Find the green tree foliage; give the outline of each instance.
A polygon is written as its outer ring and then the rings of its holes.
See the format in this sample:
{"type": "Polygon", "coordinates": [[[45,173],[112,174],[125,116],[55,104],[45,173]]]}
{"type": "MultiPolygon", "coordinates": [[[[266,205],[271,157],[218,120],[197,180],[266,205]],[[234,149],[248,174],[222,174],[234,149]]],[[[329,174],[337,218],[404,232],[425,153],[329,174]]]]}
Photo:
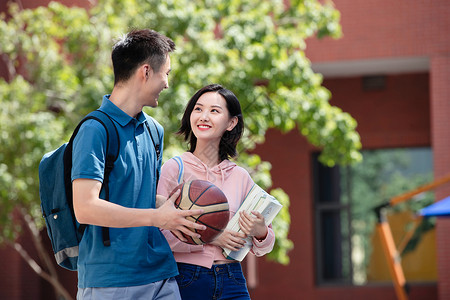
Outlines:
{"type": "MultiPolygon", "coordinates": [[[[306,38],[316,35],[336,37],[340,36],[339,13],[331,4],[316,0],[268,1],[244,0],[219,1],[215,0],[196,1],[186,0],[98,0],[96,4],[88,9],[65,6],[55,2],[32,10],[22,10],[16,5],[11,5],[8,16],[2,15],[0,21],[0,54],[7,68],[7,78],[0,80],[0,99],[1,103],[0,134],[0,241],[13,241],[19,229],[9,220],[14,209],[30,216],[33,223],[42,228],[39,205],[37,169],[42,154],[55,148],[68,138],[75,125],[83,115],[99,106],[103,94],[110,92],[113,86],[110,52],[114,39],[132,28],[152,28],[172,38],[177,43],[177,50],[172,56],[171,87],[161,95],[159,108],[147,111],[164,124],[167,134],[176,131],[185,105],[192,94],[202,86],[214,82],[220,83],[235,92],[242,104],[246,125],[239,162],[248,168],[257,183],[268,189],[271,185],[270,165],[248,151],[264,141],[264,136],[268,128],[277,128],[286,132],[297,128],[314,145],[322,149],[321,161],[328,165],[352,163],[361,160],[359,136],[355,130],[356,122],[350,115],[329,104],[330,92],[321,86],[322,77],[311,70],[310,63],[304,53],[306,38]]],[[[269,257],[282,263],[288,263],[287,251],[293,247],[287,236],[290,221],[288,212],[289,198],[280,190],[274,190],[274,194],[286,205],[275,226],[278,238],[276,248],[269,257]]],[[[166,158],[187,148],[176,135],[166,134],[166,158]]]]}

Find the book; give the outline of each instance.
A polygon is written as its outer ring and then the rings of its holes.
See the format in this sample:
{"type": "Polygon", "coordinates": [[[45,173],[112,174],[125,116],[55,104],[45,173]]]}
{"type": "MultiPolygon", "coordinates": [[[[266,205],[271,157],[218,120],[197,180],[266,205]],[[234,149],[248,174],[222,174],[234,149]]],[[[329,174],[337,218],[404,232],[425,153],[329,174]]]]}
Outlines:
{"type": "MultiPolygon", "coordinates": [[[[236,213],[231,219],[225,228],[237,232],[241,232],[238,220],[239,221],[240,212],[244,211],[250,214],[253,211],[257,211],[263,215],[265,220],[266,226],[270,224],[282,208],[282,206],[276,198],[269,194],[256,184],[254,184],[236,213]]],[[[233,259],[239,261],[243,260],[252,247],[252,237],[247,237],[245,245],[236,252],[226,248],[223,249],[223,255],[228,259],[233,259]]]]}

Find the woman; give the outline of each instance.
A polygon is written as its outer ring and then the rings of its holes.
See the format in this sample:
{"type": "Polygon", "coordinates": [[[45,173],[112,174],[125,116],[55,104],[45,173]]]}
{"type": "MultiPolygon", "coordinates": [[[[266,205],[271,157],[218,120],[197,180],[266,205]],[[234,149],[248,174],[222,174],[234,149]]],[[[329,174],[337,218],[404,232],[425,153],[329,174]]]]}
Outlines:
{"type": "MultiPolygon", "coordinates": [[[[230,91],[217,84],[212,84],[202,88],[188,101],[179,132],[190,145],[189,151],[182,154],[184,170],[184,181],[198,179],[210,181],[220,188],[228,199],[230,211],[230,218],[234,215],[254,183],[247,171],[228,160],[237,155],[236,146],[242,135],[244,127],[240,104],[235,95],[230,91]]],[[[243,213],[240,217],[241,233],[226,230],[222,233],[210,244],[200,245],[192,245],[182,242],[169,231],[164,231],[178,265],[179,274],[176,278],[179,286],[182,299],[250,299],[245,280],[240,263],[236,261],[227,259],[222,255],[223,247],[234,251],[240,249],[245,243],[244,239],[248,236],[252,236],[253,246],[251,251],[257,256],[261,256],[271,251],[274,245],[275,237],[273,231],[270,226],[266,226],[262,215],[257,212],[251,214],[243,213]]],[[[179,167],[175,159],[171,159],[163,165],[157,194],[167,197],[178,184],[179,167]]]]}

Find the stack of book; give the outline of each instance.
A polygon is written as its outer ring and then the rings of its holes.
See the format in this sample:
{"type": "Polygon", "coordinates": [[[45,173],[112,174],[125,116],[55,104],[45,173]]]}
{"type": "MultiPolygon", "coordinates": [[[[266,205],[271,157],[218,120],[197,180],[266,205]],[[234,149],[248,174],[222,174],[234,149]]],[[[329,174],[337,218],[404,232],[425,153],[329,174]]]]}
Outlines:
{"type": "MultiPolygon", "coordinates": [[[[269,194],[256,184],[254,185],[247,195],[236,214],[232,218],[229,222],[226,228],[227,229],[237,232],[241,232],[239,221],[240,212],[244,211],[251,215],[251,211],[256,211],[262,214],[265,220],[266,225],[270,224],[281,209],[282,207],[278,200],[269,194]]],[[[228,259],[233,259],[239,261],[243,260],[252,247],[252,237],[247,237],[245,245],[239,251],[235,251],[225,248],[223,250],[223,255],[228,259]]]]}

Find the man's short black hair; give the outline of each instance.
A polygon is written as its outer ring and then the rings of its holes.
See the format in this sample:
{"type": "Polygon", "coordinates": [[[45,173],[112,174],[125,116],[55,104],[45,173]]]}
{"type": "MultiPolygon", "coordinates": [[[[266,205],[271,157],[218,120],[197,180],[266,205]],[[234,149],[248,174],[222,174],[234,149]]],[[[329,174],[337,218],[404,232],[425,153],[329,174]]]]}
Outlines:
{"type": "Polygon", "coordinates": [[[114,84],[127,81],[142,64],[148,63],[154,72],[158,72],[160,68],[166,61],[168,53],[175,50],[175,43],[169,38],[153,30],[147,29],[138,30],[136,29],[131,31],[119,40],[113,47],[111,56],[112,60],[115,79],[114,80],[114,84]]]}

